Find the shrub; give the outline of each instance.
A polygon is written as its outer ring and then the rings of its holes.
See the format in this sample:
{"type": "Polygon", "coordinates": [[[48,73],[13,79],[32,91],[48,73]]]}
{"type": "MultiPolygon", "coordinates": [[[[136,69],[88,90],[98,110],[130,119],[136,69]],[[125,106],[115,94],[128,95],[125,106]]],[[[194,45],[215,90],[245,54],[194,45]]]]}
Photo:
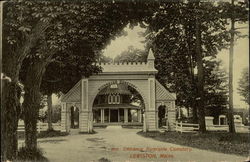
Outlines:
{"type": "Polygon", "coordinates": [[[66,136],[70,134],[67,132],[62,132],[54,130],[49,130],[47,131],[43,131],[39,133],[37,137],[40,138],[55,137],[62,136],[66,136]]]}

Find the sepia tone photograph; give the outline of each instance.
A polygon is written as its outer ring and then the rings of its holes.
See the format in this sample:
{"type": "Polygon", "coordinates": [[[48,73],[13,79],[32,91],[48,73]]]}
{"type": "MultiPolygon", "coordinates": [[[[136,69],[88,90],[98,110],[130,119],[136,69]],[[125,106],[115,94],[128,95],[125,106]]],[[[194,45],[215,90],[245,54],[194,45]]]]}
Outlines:
{"type": "Polygon", "coordinates": [[[0,0],[0,28],[1,114],[1,161],[6,162],[246,162],[250,161],[249,83],[249,2],[244,0],[83,0],[0,0]]]}

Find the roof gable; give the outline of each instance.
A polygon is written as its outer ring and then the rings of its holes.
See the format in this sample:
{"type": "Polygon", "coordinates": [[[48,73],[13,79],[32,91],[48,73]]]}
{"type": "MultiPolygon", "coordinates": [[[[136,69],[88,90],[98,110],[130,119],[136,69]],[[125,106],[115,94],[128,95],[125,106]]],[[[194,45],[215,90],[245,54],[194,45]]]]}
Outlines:
{"type": "Polygon", "coordinates": [[[81,87],[80,84],[81,86],[81,81],[79,81],[73,88],[69,90],[66,94],[62,96],[61,102],[80,102],[80,91],[81,87]]]}
{"type": "Polygon", "coordinates": [[[156,80],[156,101],[165,100],[176,100],[176,99],[175,95],[169,92],[165,87],[161,85],[159,81],[156,80]]]}

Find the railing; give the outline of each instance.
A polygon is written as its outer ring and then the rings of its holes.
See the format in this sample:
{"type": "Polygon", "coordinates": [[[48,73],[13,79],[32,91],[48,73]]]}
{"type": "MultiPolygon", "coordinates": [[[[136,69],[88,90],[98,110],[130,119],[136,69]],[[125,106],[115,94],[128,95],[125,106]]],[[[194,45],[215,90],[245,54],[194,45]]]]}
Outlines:
{"type": "Polygon", "coordinates": [[[194,132],[199,130],[199,125],[197,124],[188,123],[184,123],[181,121],[182,122],[178,122],[174,123],[175,127],[175,130],[178,132],[182,132],[180,133],[185,132],[194,132]]]}
{"type": "MultiPolygon", "coordinates": [[[[199,126],[198,124],[186,123],[181,122],[177,122],[173,124],[175,125],[175,130],[178,132],[195,132],[199,130],[199,126]]],[[[207,132],[208,131],[227,131],[228,133],[229,129],[229,126],[227,125],[206,125],[207,132]]],[[[250,128],[249,126],[239,125],[235,125],[236,132],[243,133],[248,133],[250,132],[250,128]]]]}
{"type": "MultiPolygon", "coordinates": [[[[46,131],[48,128],[48,123],[46,123],[38,122],[37,125],[37,132],[40,133],[42,131],[46,131]]],[[[61,128],[61,124],[59,123],[52,123],[52,128],[55,130],[60,130],[61,128]]],[[[20,132],[25,132],[25,127],[23,123],[21,124],[19,124],[18,127],[17,131],[20,132]]]]}

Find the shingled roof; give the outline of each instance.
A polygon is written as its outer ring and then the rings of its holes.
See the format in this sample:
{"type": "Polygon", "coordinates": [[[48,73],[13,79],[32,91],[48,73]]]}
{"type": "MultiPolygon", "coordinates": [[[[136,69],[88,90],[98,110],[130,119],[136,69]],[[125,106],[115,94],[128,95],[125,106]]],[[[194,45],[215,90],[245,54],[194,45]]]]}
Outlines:
{"type": "Polygon", "coordinates": [[[131,95],[131,93],[128,89],[128,85],[124,84],[113,84],[109,86],[100,91],[98,94],[101,95],[118,94],[129,95],[131,95]]]}
{"type": "Polygon", "coordinates": [[[68,102],[80,102],[80,89],[81,89],[80,87],[81,79],[75,86],[64,95],[62,97],[61,101],[63,102],[67,101],[68,102]]]}
{"type": "Polygon", "coordinates": [[[164,86],[159,83],[160,82],[156,80],[156,101],[169,100],[176,100],[176,99],[175,95],[169,92],[164,86]]]}

